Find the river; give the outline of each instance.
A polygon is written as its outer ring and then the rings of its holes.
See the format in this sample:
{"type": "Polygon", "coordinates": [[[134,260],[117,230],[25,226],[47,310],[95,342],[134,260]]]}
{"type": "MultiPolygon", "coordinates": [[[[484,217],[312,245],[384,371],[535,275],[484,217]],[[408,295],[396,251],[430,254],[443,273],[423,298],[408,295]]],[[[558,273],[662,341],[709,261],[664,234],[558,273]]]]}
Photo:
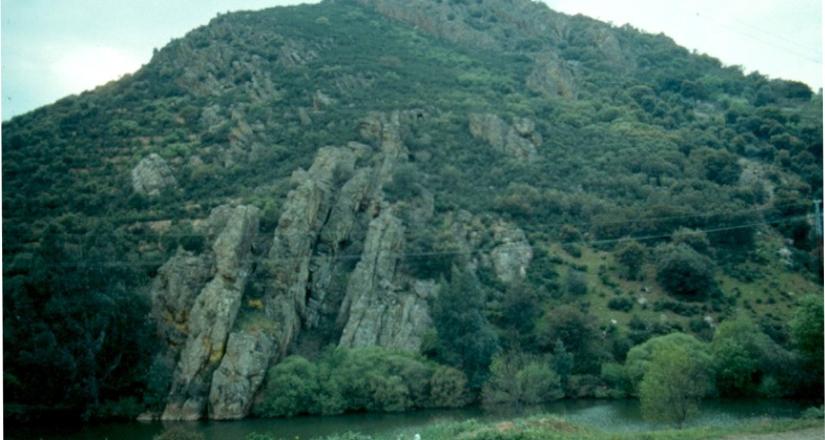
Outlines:
{"type": "MultiPolygon", "coordinates": [[[[5,438],[12,440],[42,439],[91,440],[150,440],[165,428],[178,424],[203,433],[206,440],[241,440],[250,432],[269,433],[285,439],[306,439],[349,431],[371,434],[388,433],[402,429],[406,430],[440,421],[475,419],[493,421],[537,413],[555,414],[575,423],[613,432],[629,432],[662,428],[641,419],[638,401],[565,400],[541,406],[522,409],[518,411],[487,410],[477,407],[449,410],[426,410],[402,413],[364,413],[335,416],[306,416],[287,419],[251,419],[231,422],[153,423],[130,422],[108,423],[80,426],[25,427],[5,428],[5,438]]],[[[766,417],[779,418],[791,418],[797,416],[808,406],[798,402],[778,400],[738,400],[734,401],[708,401],[703,404],[700,415],[688,422],[687,426],[707,425],[722,426],[766,417]]]]}

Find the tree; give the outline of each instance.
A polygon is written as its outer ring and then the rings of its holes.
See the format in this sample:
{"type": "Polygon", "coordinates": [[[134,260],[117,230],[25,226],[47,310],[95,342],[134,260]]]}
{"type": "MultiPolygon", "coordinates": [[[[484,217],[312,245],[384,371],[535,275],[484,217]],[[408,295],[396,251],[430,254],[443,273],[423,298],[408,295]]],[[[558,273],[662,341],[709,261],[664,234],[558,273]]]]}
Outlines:
{"type": "Polygon", "coordinates": [[[687,245],[697,252],[706,256],[710,256],[712,252],[709,241],[706,234],[702,231],[682,227],[675,231],[671,239],[672,243],[677,244],[675,245],[682,244],[687,245]]]}
{"type": "Polygon", "coordinates": [[[706,178],[721,185],[731,185],[737,182],[742,171],[742,167],[739,164],[736,156],[724,150],[709,150],[705,149],[700,151],[702,158],[702,163],[706,178]]]}
{"type": "Polygon", "coordinates": [[[713,364],[707,345],[690,335],[677,332],[652,338],[630,349],[627,355],[625,366],[626,373],[631,389],[631,394],[638,395],[640,391],[640,384],[652,365],[656,353],[660,351],[666,351],[677,347],[688,352],[692,358],[700,362],[708,368],[713,364]]]}
{"type": "Polygon", "coordinates": [[[565,283],[565,288],[568,294],[576,296],[581,296],[586,294],[588,290],[587,280],[583,272],[570,268],[569,269],[566,274],[565,283]]]}
{"type": "Polygon", "coordinates": [[[711,352],[713,357],[716,374],[716,383],[721,394],[725,396],[745,396],[757,393],[759,385],[768,379],[775,369],[774,364],[787,363],[788,356],[782,348],[775,343],[752,322],[746,317],[739,317],[722,322],[716,330],[711,346],[711,352]]]}
{"type": "Polygon", "coordinates": [[[598,373],[600,361],[604,354],[601,344],[601,336],[596,326],[594,317],[571,305],[563,305],[558,307],[546,310],[544,317],[540,320],[537,332],[540,345],[546,350],[552,350],[559,346],[557,341],[561,341],[561,347],[565,347],[573,357],[574,363],[573,370],[577,373],[598,373]]]}
{"type": "Polygon", "coordinates": [[[318,374],[318,367],[301,356],[290,356],[270,369],[267,374],[265,387],[262,392],[262,402],[256,406],[255,411],[257,415],[266,416],[290,416],[311,413],[317,395],[319,391],[318,374]]]}
{"type": "Polygon", "coordinates": [[[657,281],[669,292],[673,294],[695,297],[708,293],[715,285],[713,274],[713,267],[710,260],[685,244],[667,245],[659,250],[659,261],[657,267],[657,281]]]}
{"type": "Polygon", "coordinates": [[[627,278],[631,280],[635,279],[639,276],[642,265],[644,261],[645,247],[635,240],[628,240],[623,242],[617,249],[615,254],[617,262],[623,266],[627,278]]]}
{"type": "Polygon", "coordinates": [[[499,347],[498,338],[492,326],[483,314],[485,304],[481,287],[472,272],[453,269],[451,283],[441,293],[436,300],[433,309],[433,320],[438,335],[439,345],[438,354],[446,362],[461,369],[467,376],[471,388],[478,388],[486,381],[487,368],[499,347]]]}
{"type": "Polygon", "coordinates": [[[467,401],[466,391],[467,379],[464,373],[454,368],[443,366],[439,366],[434,369],[429,385],[431,400],[431,405],[435,407],[459,407],[464,405],[467,401]]]}
{"type": "Polygon", "coordinates": [[[572,372],[574,365],[573,355],[569,353],[561,339],[556,339],[553,349],[553,369],[560,377],[563,386],[567,387],[567,382],[569,377],[572,372]]]}
{"type": "Polygon", "coordinates": [[[540,358],[528,356],[520,353],[513,353],[505,355],[499,355],[495,357],[491,365],[491,377],[483,388],[483,401],[488,404],[505,404],[509,405],[536,404],[562,398],[564,394],[559,377],[546,361],[540,358]]]}
{"type": "Polygon", "coordinates": [[[821,396],[823,385],[823,301],[821,297],[814,295],[809,295],[801,300],[798,308],[790,324],[790,330],[792,341],[802,358],[803,369],[810,372],[806,377],[805,383],[801,384],[803,392],[811,393],[811,395],[821,396]]]}
{"type": "Polygon", "coordinates": [[[512,345],[517,345],[517,348],[525,349],[533,345],[535,321],[540,316],[539,298],[532,287],[523,282],[516,282],[508,287],[501,306],[501,323],[506,330],[507,341],[512,345]]]}
{"type": "Polygon", "coordinates": [[[698,413],[698,406],[702,398],[708,394],[710,377],[706,364],[699,359],[695,358],[689,350],[676,344],[654,352],[650,367],[644,376],[639,388],[642,415],[649,420],[675,423],[681,428],[686,420],[698,413]]]}

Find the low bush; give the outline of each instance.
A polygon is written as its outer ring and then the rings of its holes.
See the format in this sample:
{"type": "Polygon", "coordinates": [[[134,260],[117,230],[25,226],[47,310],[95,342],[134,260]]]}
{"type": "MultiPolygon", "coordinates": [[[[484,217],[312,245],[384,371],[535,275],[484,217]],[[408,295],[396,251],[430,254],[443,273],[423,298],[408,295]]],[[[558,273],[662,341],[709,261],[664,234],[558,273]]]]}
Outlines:
{"type": "Polygon", "coordinates": [[[441,366],[408,353],[376,348],[338,349],[326,352],[317,360],[312,362],[300,356],[291,356],[269,369],[261,394],[262,398],[252,409],[254,415],[266,417],[292,416],[302,414],[338,414],[349,411],[378,411],[395,412],[419,408],[440,407],[457,407],[466,403],[466,389],[467,379],[461,371],[447,366],[441,366]]]}
{"type": "Polygon", "coordinates": [[[608,304],[608,308],[612,310],[616,310],[625,312],[629,312],[634,307],[634,302],[632,298],[622,297],[614,297],[609,300],[608,304]]]}

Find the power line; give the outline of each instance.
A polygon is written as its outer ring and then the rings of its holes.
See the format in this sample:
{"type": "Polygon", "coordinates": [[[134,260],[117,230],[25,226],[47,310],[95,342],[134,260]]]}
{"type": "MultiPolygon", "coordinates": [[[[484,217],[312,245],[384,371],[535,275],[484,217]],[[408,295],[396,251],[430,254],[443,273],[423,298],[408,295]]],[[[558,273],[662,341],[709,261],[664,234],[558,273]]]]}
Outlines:
{"type": "MultiPolygon", "coordinates": [[[[782,204],[728,211],[711,211],[703,213],[667,215],[669,216],[642,217],[631,220],[623,219],[595,221],[584,221],[578,222],[572,221],[564,222],[542,223],[539,226],[546,227],[575,226],[589,226],[612,225],[622,224],[633,225],[653,223],[658,221],[691,218],[710,218],[722,216],[730,216],[761,213],[778,209],[798,207],[812,207],[814,202],[790,202],[782,204]]],[[[165,234],[159,232],[159,238],[183,238],[204,237],[205,233],[189,233],[185,234],[171,233],[165,234]]],[[[148,220],[140,223],[147,223],[155,221],[165,221],[163,220],[148,220]]],[[[86,234],[75,234],[80,236],[86,234]]]]}
{"type": "MultiPolygon", "coordinates": [[[[306,258],[310,260],[337,261],[360,260],[364,254],[323,255],[311,255],[307,257],[289,256],[291,257],[268,258],[264,257],[260,259],[245,260],[241,263],[270,262],[284,262],[300,260],[306,258]]],[[[578,240],[562,242],[554,242],[553,244],[565,245],[569,244],[578,245],[597,245],[615,243],[634,240],[643,241],[673,237],[674,233],[640,236],[627,236],[619,238],[608,239],[578,240]]],[[[811,215],[807,214],[780,219],[697,230],[697,232],[710,233],[744,229],[761,226],[788,223],[803,219],[810,219],[811,215]]],[[[471,251],[436,251],[418,252],[386,253],[382,255],[400,259],[422,257],[471,255],[491,253],[494,249],[482,249],[471,251]]],[[[83,267],[87,266],[106,267],[154,267],[161,266],[169,260],[164,261],[142,262],[82,262],[52,264],[52,266],[67,267],[83,267]]]]}
{"type": "Polygon", "coordinates": [[[696,17],[701,18],[716,24],[718,26],[732,32],[761,43],[793,54],[803,59],[817,64],[821,64],[821,59],[812,57],[806,53],[802,53],[785,45],[780,45],[773,41],[764,39],[751,33],[747,33],[733,28],[707,14],[697,12],[693,13],[696,17]]]}
{"type": "Polygon", "coordinates": [[[808,45],[773,32],[742,21],[734,17],[732,20],[742,26],[750,29],[760,33],[768,35],[774,38],[783,40],[787,43],[794,45],[804,50],[812,52],[817,52],[817,49],[813,46],[808,45]]]}

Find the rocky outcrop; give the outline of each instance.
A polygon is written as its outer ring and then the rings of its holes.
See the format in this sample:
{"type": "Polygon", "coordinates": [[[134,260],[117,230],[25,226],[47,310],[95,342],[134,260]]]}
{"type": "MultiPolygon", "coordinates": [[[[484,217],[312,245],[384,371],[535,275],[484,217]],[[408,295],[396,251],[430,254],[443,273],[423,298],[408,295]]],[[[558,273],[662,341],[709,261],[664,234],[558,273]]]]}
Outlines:
{"type": "Polygon", "coordinates": [[[564,16],[554,12],[541,3],[527,1],[509,1],[493,0],[465,2],[451,1],[438,2],[417,0],[359,0],[360,3],[371,6],[381,14],[406,23],[420,30],[456,43],[465,44],[478,48],[500,50],[515,50],[523,40],[541,38],[549,44],[557,43],[555,29],[566,21],[564,16]],[[490,25],[490,17],[495,17],[495,26],[490,25]]]}
{"type": "Polygon", "coordinates": [[[446,225],[445,228],[448,232],[448,240],[455,249],[454,262],[463,270],[468,270],[473,272],[479,267],[479,255],[477,251],[483,240],[485,228],[480,218],[474,216],[469,212],[465,210],[459,210],[448,215],[445,221],[446,225]]]}
{"type": "Polygon", "coordinates": [[[177,187],[177,182],[171,169],[165,160],[154,152],[140,161],[131,171],[131,178],[133,190],[137,193],[151,197],[158,196],[164,189],[177,187]]]}
{"type": "Polygon", "coordinates": [[[423,334],[431,325],[426,296],[432,289],[422,288],[417,292],[404,291],[398,271],[398,264],[403,250],[404,234],[403,224],[388,209],[370,223],[362,257],[351,276],[339,321],[344,323],[339,347],[358,347],[379,346],[418,352],[423,334]]]}
{"type": "Polygon", "coordinates": [[[180,349],[189,333],[189,319],[190,311],[199,292],[211,277],[214,269],[212,259],[204,255],[197,255],[179,248],[177,253],[162,266],[153,282],[151,292],[152,315],[157,325],[158,333],[168,348],[176,352],[180,349]]]}
{"type": "Polygon", "coordinates": [[[526,85],[531,90],[545,95],[549,97],[553,97],[576,98],[576,90],[575,79],[572,68],[564,61],[560,59],[551,52],[545,52],[535,56],[533,69],[526,79],[526,85]]]}
{"type": "Polygon", "coordinates": [[[265,309],[268,316],[280,324],[277,341],[283,355],[305,318],[311,280],[310,265],[321,230],[329,220],[334,203],[335,185],[352,174],[356,156],[351,148],[325,147],[319,150],[309,171],[300,170],[291,177],[299,185],[289,193],[275,232],[267,263],[273,282],[265,301],[265,309]]]}
{"type": "Polygon", "coordinates": [[[540,134],[535,131],[535,124],[529,118],[516,118],[511,126],[495,114],[487,113],[483,114],[469,114],[469,128],[473,137],[484,141],[499,152],[520,160],[534,160],[537,154],[537,147],[543,142],[540,134]]]}
{"type": "MultiPolygon", "coordinates": [[[[252,250],[258,221],[256,208],[222,206],[212,210],[209,220],[197,226],[212,243],[211,250],[199,256],[182,250],[162,268],[155,282],[155,314],[166,318],[160,332],[176,347],[177,362],[163,420],[194,420],[208,411],[210,419],[244,418],[271,363],[279,361],[303,331],[340,331],[340,345],[350,347],[375,345],[417,351],[424,331],[432,326],[426,300],[437,292],[436,282],[406,278],[398,268],[399,252],[403,250],[404,228],[393,209],[383,199],[382,187],[391,180],[398,165],[407,160],[408,152],[402,140],[401,128],[405,121],[421,120],[427,113],[418,111],[369,114],[360,124],[364,143],[351,142],[343,147],[320,147],[309,170],[296,170],[290,178],[294,188],[287,196],[266,257],[261,259],[255,282],[265,286],[261,307],[266,326],[250,325],[245,316],[235,324],[252,264],[252,250]],[[352,255],[361,256],[352,275],[352,255]]],[[[402,202],[398,208],[417,213],[426,221],[434,214],[433,195],[425,191],[419,198],[402,202]]]]}
{"type": "Polygon", "coordinates": [[[533,251],[524,233],[517,225],[489,216],[475,216],[466,211],[462,210],[449,214],[445,220],[445,228],[448,232],[446,239],[450,241],[450,246],[457,250],[453,261],[462,269],[474,272],[480,268],[492,270],[498,279],[504,283],[509,283],[524,279],[533,256],[533,251]]]}
{"type": "Polygon", "coordinates": [[[224,207],[214,210],[209,222],[214,227],[224,224],[212,245],[215,262],[215,275],[201,291],[195,300],[189,315],[187,339],[180,353],[167,403],[162,416],[163,420],[195,420],[203,416],[212,373],[223,357],[227,338],[236,318],[251,265],[251,249],[258,229],[259,213],[257,207],[240,206],[231,209],[224,207]]]}
{"type": "Polygon", "coordinates": [[[551,10],[539,2],[521,1],[487,0],[483,2],[434,2],[418,0],[358,0],[384,15],[406,23],[419,30],[456,43],[489,50],[525,52],[533,59],[533,68],[526,80],[527,87],[539,93],[570,98],[575,97],[575,82],[570,67],[555,54],[559,45],[574,40],[587,39],[610,60],[628,58],[628,54],[623,53],[611,29],[594,24],[593,29],[572,34],[568,17],[551,10]]]}
{"type": "Polygon", "coordinates": [[[518,280],[524,279],[527,273],[527,269],[533,257],[533,251],[523,231],[515,225],[501,221],[492,226],[492,231],[495,245],[490,254],[494,269],[498,279],[505,283],[509,283],[518,280]]]}
{"type": "Polygon", "coordinates": [[[253,332],[234,332],[229,335],[226,351],[219,366],[213,375],[209,395],[209,417],[216,420],[237,419],[245,417],[249,410],[255,393],[263,381],[271,358],[276,351],[276,346],[271,336],[262,331],[253,332]]]}

